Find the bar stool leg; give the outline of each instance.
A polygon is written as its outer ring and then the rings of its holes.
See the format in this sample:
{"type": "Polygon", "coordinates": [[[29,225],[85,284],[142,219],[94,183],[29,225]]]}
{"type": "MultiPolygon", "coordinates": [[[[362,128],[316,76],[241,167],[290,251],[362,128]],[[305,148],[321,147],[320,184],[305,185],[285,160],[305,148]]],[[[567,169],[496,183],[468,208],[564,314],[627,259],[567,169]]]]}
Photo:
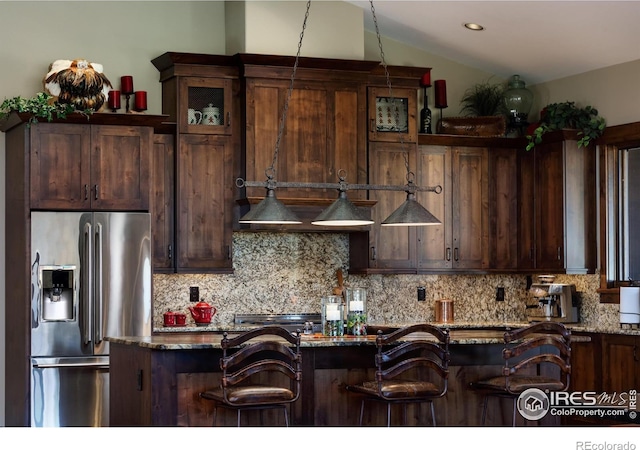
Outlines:
{"type": "Polygon", "coordinates": [[[436,426],[436,422],[435,411],[433,402],[430,402],[431,411],[432,419],[432,423],[435,428],[436,426]]]}
{"type": "Polygon", "coordinates": [[[363,399],[361,403],[360,415],[359,422],[359,426],[362,426],[363,422],[363,416],[364,412],[365,400],[363,399]]]}
{"type": "Polygon", "coordinates": [[[514,397],[513,402],[512,420],[512,427],[515,427],[516,425],[516,400],[514,397]]]}
{"type": "Polygon", "coordinates": [[[390,427],[390,421],[391,407],[391,403],[387,402],[387,427],[390,427]]]}
{"type": "Polygon", "coordinates": [[[488,395],[485,395],[484,397],[483,404],[483,408],[481,424],[484,425],[485,425],[486,420],[486,416],[488,401],[488,395]]]}
{"type": "Polygon", "coordinates": [[[237,409],[237,427],[240,427],[241,425],[241,410],[239,409],[237,409]]]}
{"type": "Polygon", "coordinates": [[[286,406],[283,406],[284,412],[285,423],[286,427],[289,427],[288,413],[287,408],[286,406]]]}

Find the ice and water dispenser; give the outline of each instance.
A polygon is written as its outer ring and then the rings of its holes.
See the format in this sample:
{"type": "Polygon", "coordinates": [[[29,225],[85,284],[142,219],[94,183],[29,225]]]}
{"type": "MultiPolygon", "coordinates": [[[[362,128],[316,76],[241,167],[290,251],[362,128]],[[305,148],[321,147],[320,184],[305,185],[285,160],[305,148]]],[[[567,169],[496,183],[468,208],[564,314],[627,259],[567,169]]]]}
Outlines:
{"type": "Polygon", "coordinates": [[[76,266],[40,266],[40,273],[41,299],[41,321],[70,321],[75,320],[75,296],[76,266]]]}

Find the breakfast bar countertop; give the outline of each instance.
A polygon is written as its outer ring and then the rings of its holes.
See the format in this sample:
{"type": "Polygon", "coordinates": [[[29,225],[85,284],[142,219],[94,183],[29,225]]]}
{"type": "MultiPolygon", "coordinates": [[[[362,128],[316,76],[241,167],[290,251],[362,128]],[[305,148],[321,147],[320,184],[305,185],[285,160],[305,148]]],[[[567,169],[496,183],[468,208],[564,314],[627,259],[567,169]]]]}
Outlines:
{"type": "MultiPolygon", "coordinates": [[[[203,334],[214,333],[212,334],[227,332],[233,333],[247,331],[257,327],[249,325],[214,323],[204,326],[197,326],[190,324],[180,327],[163,327],[165,326],[154,327],[154,335],[182,333],[199,333],[203,334]]],[[[529,326],[530,322],[460,322],[456,321],[451,323],[429,323],[432,325],[453,330],[462,329],[485,330],[492,330],[503,331],[507,329],[514,329],[529,326]]],[[[570,323],[565,325],[575,333],[603,333],[607,334],[640,335],[640,328],[627,327],[607,328],[605,329],[580,323],[570,323]]],[[[370,329],[384,328],[398,328],[409,325],[409,323],[387,323],[383,324],[367,324],[370,329]]]]}
{"type": "MultiPolygon", "coordinates": [[[[188,350],[220,348],[222,335],[217,333],[198,333],[186,334],[168,334],[137,337],[133,336],[115,337],[106,337],[109,342],[126,345],[130,345],[158,350],[188,350]]],[[[504,330],[488,329],[450,329],[451,345],[472,344],[503,344],[504,330]]],[[[370,345],[375,343],[375,335],[358,336],[329,337],[318,334],[301,334],[301,347],[336,347],[370,345]]],[[[572,336],[572,340],[576,342],[590,342],[589,336],[572,336]]]]}

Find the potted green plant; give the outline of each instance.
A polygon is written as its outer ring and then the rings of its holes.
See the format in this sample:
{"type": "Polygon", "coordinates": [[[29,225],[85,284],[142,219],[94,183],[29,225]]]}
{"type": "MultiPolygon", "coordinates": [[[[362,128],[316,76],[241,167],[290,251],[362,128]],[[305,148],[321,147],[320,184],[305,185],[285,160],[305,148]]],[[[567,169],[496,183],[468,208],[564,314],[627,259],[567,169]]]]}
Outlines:
{"type": "Polygon", "coordinates": [[[466,90],[463,95],[461,102],[462,108],[460,112],[467,116],[493,116],[506,115],[506,108],[504,98],[505,87],[501,84],[493,84],[488,81],[484,82],[478,83],[466,90]]]}
{"type": "Polygon", "coordinates": [[[438,133],[456,135],[485,136],[504,136],[506,129],[506,108],[504,98],[505,87],[501,84],[493,84],[487,81],[472,86],[465,91],[461,100],[461,113],[464,117],[457,117],[441,118],[438,124],[438,133]]]}
{"type": "MultiPolygon", "coordinates": [[[[19,96],[4,100],[0,106],[0,120],[4,120],[9,114],[13,112],[30,114],[29,124],[38,122],[38,119],[45,119],[50,122],[55,118],[65,119],[70,113],[78,112],[73,105],[54,102],[52,95],[42,92],[38,92],[34,97],[25,99],[19,96]]],[[[91,114],[94,110],[86,110],[80,112],[87,115],[91,114]]]]}
{"type": "Polygon", "coordinates": [[[542,110],[540,120],[527,136],[528,143],[525,149],[528,151],[534,148],[536,144],[540,143],[544,134],[552,131],[564,129],[574,129],[578,130],[578,136],[581,136],[577,143],[578,147],[587,147],[593,139],[600,137],[604,131],[606,124],[604,119],[598,115],[598,110],[590,106],[581,108],[576,106],[575,102],[565,101],[567,102],[553,103],[548,105],[542,110]]]}

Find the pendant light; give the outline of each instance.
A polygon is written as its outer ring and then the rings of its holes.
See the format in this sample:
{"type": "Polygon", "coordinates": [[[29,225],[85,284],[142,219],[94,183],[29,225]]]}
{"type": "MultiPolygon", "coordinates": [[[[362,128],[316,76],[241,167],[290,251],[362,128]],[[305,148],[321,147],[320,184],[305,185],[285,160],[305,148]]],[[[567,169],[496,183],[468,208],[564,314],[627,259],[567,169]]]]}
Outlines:
{"type": "Polygon", "coordinates": [[[346,190],[347,192],[346,173],[343,169],[338,172],[340,184],[338,199],[334,202],[311,222],[313,225],[332,226],[360,226],[373,224],[375,222],[364,216],[351,201],[348,200],[346,190]]]}
{"type": "MultiPolygon", "coordinates": [[[[289,103],[294,86],[294,82],[299,60],[302,43],[310,8],[311,1],[308,0],[303,24],[289,86],[279,126],[272,163],[270,167],[266,169],[265,173],[267,177],[266,186],[267,192],[265,198],[238,221],[242,224],[300,224],[302,223],[297,216],[286,207],[281,201],[276,198],[275,190],[277,184],[276,179],[277,161],[280,144],[285,126],[289,103]]],[[[238,179],[235,184],[239,187],[247,184],[242,180],[238,179]]]]}

